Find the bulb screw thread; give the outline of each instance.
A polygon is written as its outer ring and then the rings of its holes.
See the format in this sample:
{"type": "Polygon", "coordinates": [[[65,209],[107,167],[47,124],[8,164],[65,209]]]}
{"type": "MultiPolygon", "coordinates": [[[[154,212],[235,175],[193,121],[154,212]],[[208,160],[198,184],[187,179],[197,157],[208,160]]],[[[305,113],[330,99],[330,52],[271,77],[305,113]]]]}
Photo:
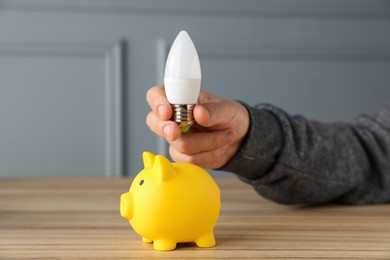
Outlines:
{"type": "Polygon", "coordinates": [[[194,104],[171,104],[172,110],[173,110],[173,114],[171,120],[177,123],[179,127],[182,132],[187,132],[194,123],[193,110],[195,106],[194,104]]]}

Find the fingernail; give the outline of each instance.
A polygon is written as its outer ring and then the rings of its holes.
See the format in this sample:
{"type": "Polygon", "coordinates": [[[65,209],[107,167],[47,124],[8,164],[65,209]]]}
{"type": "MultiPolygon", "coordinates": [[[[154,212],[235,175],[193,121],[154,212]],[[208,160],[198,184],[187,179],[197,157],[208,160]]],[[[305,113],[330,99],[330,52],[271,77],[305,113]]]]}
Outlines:
{"type": "Polygon", "coordinates": [[[159,116],[161,116],[161,118],[164,114],[164,106],[163,105],[159,105],[157,111],[158,109],[159,116]]]}
{"type": "Polygon", "coordinates": [[[225,143],[232,143],[234,140],[234,136],[233,132],[230,131],[226,133],[225,136],[225,143]]]}
{"type": "Polygon", "coordinates": [[[211,115],[209,110],[207,108],[206,110],[207,114],[206,112],[206,118],[207,122],[210,122],[211,118],[211,115]]]}
{"type": "Polygon", "coordinates": [[[170,138],[170,137],[172,130],[172,129],[171,125],[165,125],[163,128],[163,132],[165,136],[165,137],[170,138]]]}

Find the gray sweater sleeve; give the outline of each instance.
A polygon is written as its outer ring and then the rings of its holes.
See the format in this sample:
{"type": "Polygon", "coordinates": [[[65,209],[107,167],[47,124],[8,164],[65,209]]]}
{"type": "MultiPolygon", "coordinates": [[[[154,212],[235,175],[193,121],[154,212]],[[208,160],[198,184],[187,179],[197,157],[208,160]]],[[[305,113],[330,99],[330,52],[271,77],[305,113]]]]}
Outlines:
{"type": "Polygon", "coordinates": [[[354,124],[340,123],[323,123],[306,119],[301,116],[291,116],[282,110],[272,105],[264,104],[251,107],[243,103],[249,112],[251,122],[249,131],[240,149],[228,164],[221,168],[221,170],[233,172],[242,180],[253,186],[256,191],[264,197],[276,202],[286,204],[310,204],[332,202],[352,204],[385,203],[390,202],[390,102],[374,116],[360,116],[354,124]]]}

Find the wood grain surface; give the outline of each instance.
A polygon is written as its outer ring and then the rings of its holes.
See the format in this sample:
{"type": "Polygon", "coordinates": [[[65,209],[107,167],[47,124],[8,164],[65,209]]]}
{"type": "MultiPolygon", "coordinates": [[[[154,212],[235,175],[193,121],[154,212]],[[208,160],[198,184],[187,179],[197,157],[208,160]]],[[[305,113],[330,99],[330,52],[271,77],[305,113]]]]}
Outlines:
{"type": "Polygon", "coordinates": [[[341,205],[330,205],[311,207],[283,206],[268,201],[262,198],[249,186],[234,178],[216,178],[222,192],[222,205],[220,217],[215,230],[217,246],[209,249],[198,248],[192,243],[179,244],[176,250],[168,252],[160,252],[153,250],[152,245],[142,243],[140,236],[133,231],[127,221],[119,215],[119,194],[128,191],[132,179],[52,179],[0,179],[0,259],[151,259],[155,258],[172,259],[225,259],[312,258],[390,259],[390,205],[347,206],[341,205]]]}

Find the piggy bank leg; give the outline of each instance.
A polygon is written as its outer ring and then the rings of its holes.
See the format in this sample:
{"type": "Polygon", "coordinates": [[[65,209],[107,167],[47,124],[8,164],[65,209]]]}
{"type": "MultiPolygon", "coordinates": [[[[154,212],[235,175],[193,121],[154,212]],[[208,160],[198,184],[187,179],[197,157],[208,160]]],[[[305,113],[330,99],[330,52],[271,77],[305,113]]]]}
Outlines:
{"type": "Polygon", "coordinates": [[[174,250],[176,247],[176,242],[165,240],[154,240],[154,242],[153,246],[155,250],[161,251],[165,251],[174,250]]]}
{"type": "Polygon", "coordinates": [[[211,232],[201,237],[195,241],[198,247],[214,247],[216,244],[215,238],[213,232],[211,232]]]}
{"type": "Polygon", "coordinates": [[[154,242],[150,239],[143,237],[142,236],[142,241],[145,243],[151,243],[154,242]]]}

